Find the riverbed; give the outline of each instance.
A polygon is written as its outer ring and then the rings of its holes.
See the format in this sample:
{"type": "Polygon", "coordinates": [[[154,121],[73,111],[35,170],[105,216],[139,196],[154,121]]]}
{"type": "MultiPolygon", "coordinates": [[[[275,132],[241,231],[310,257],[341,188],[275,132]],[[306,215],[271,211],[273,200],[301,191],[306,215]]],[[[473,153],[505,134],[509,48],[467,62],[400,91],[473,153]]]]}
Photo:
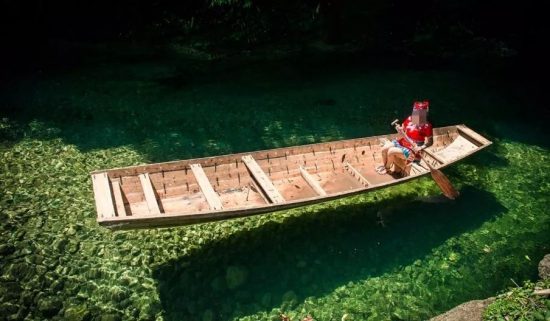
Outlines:
{"type": "Polygon", "coordinates": [[[429,318],[467,300],[486,298],[525,280],[536,280],[538,262],[550,249],[550,172],[547,134],[540,119],[528,115],[529,109],[542,110],[542,102],[532,97],[529,86],[489,72],[481,73],[455,66],[432,69],[382,64],[338,57],[296,58],[242,61],[205,60],[158,55],[121,55],[63,67],[38,69],[7,82],[0,92],[0,153],[0,303],[1,319],[134,320],[278,320],[281,313],[299,321],[309,314],[316,320],[416,320],[429,318]],[[447,201],[430,178],[424,178],[395,187],[317,205],[229,221],[164,229],[112,232],[97,225],[90,174],[94,170],[391,133],[390,122],[407,116],[415,99],[430,99],[430,118],[435,127],[464,123],[494,142],[492,146],[444,171],[462,194],[456,201],[447,201]]]}

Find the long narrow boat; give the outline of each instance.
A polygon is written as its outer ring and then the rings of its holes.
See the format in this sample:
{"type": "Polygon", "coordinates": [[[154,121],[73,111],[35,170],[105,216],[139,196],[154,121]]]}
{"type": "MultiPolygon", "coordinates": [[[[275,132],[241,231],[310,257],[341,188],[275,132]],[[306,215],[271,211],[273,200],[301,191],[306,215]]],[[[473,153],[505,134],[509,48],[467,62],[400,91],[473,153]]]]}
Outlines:
{"type": "Polygon", "coordinates": [[[200,223],[253,215],[327,201],[397,184],[426,175],[429,171],[426,160],[435,168],[446,167],[490,145],[490,141],[464,125],[434,128],[434,144],[426,149],[427,158],[419,163],[412,163],[408,168],[408,174],[402,177],[377,174],[374,169],[376,164],[381,163],[380,140],[396,138],[396,134],[378,136],[227,155],[97,171],[91,173],[97,211],[97,220],[101,225],[113,229],[155,228],[200,223]]]}

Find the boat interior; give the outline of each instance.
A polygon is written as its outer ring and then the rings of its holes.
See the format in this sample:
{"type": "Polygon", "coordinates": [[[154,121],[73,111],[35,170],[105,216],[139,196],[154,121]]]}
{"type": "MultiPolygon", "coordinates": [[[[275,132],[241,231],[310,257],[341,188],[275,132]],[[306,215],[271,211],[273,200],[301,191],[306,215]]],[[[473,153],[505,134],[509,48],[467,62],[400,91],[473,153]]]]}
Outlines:
{"type": "MultiPolygon", "coordinates": [[[[381,163],[381,149],[384,141],[394,139],[397,135],[379,136],[323,143],[189,160],[130,167],[91,173],[98,212],[98,220],[118,218],[133,218],[162,215],[180,215],[241,210],[325,198],[378,187],[409,179],[429,173],[429,169],[423,161],[410,163],[404,176],[379,175],[374,168],[381,163]]],[[[426,160],[435,168],[443,167],[472,153],[491,143],[464,125],[434,128],[434,143],[427,150],[426,160]]]]}

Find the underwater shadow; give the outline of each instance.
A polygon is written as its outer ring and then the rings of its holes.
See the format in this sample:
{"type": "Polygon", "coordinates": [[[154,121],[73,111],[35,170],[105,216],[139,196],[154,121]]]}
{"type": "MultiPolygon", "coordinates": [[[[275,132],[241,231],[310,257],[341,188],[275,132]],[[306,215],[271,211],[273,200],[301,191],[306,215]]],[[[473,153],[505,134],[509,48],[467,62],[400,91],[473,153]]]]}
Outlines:
{"type": "Polygon", "coordinates": [[[497,143],[491,146],[490,146],[488,151],[476,154],[471,158],[466,161],[477,166],[490,168],[505,167],[509,166],[510,161],[503,156],[504,152],[501,146],[497,143]]]}
{"type": "Polygon", "coordinates": [[[207,244],[189,255],[162,265],[154,271],[154,277],[158,280],[159,294],[165,314],[165,320],[186,320],[208,317],[217,320],[227,320],[279,308],[288,309],[310,297],[319,297],[332,292],[340,286],[386,273],[423,257],[450,237],[475,228],[506,210],[491,193],[472,187],[465,187],[457,201],[443,201],[439,198],[411,199],[407,197],[396,198],[371,204],[348,205],[324,209],[311,215],[303,215],[286,219],[283,223],[268,223],[256,229],[235,234],[219,241],[207,244]]]}
{"type": "MultiPolygon", "coordinates": [[[[264,67],[277,75],[266,74],[260,65],[243,70],[232,70],[236,67],[220,64],[201,70],[196,66],[159,61],[161,72],[145,64],[124,64],[112,66],[113,70],[99,66],[97,71],[84,70],[82,78],[69,75],[27,79],[0,91],[0,118],[10,122],[10,128],[0,122],[0,140],[14,144],[25,137],[44,139],[59,138],[83,152],[128,146],[144,156],[147,162],[161,162],[288,146],[360,136],[362,127],[357,123],[346,123],[332,117],[336,112],[336,99],[313,94],[304,99],[293,87],[304,82],[304,76],[299,73],[285,81],[293,72],[291,68],[277,74],[275,67],[264,67]],[[141,69],[153,69],[148,73],[141,69]],[[300,117],[294,117],[297,109],[300,117]]],[[[320,74],[328,78],[326,70],[320,70],[320,74]]]]}
{"type": "MultiPolygon", "coordinates": [[[[490,146],[483,151],[471,155],[467,158],[460,161],[460,163],[465,164],[469,164],[474,166],[479,169],[492,169],[506,167],[510,165],[510,161],[504,156],[506,152],[499,142],[493,142],[493,145],[490,146]]],[[[458,176],[461,170],[455,166],[449,166],[444,171],[448,173],[456,173],[458,176]]]]}

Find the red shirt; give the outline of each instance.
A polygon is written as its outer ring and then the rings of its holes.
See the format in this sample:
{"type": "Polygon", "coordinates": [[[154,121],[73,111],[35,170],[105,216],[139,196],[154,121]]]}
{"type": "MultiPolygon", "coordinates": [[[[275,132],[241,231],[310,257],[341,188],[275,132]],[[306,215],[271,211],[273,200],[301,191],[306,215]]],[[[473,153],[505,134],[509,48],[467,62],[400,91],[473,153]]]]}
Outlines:
{"type": "MultiPolygon", "coordinates": [[[[414,125],[411,120],[411,116],[404,120],[402,125],[404,131],[409,138],[416,143],[424,143],[426,137],[430,137],[433,136],[433,129],[431,123],[428,122],[422,125],[418,126],[414,125]]],[[[411,144],[404,138],[399,138],[399,144],[405,147],[411,148],[411,144]]]]}

